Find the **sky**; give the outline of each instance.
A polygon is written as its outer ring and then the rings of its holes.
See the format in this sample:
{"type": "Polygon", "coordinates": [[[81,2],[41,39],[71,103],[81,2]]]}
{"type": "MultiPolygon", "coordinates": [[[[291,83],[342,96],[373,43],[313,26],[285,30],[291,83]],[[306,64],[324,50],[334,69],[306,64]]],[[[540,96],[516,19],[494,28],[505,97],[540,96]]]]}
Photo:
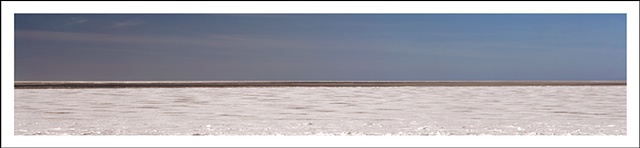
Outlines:
{"type": "Polygon", "coordinates": [[[620,14],[86,14],[15,14],[15,80],[22,81],[155,81],[242,80],[363,81],[426,81],[449,80],[626,80],[626,14],[620,14]]]}

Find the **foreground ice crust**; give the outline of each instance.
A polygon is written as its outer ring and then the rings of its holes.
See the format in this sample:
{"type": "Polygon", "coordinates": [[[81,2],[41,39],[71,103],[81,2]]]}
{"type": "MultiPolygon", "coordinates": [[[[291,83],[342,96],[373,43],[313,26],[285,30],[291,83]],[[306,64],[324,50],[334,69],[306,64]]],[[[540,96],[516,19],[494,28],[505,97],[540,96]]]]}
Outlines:
{"type": "Polygon", "coordinates": [[[15,89],[15,135],[22,135],[284,135],[333,135],[337,136],[358,135],[626,135],[626,86],[556,86],[552,87],[536,86],[522,87],[271,87],[239,88],[169,88],[107,89],[15,89]]]}

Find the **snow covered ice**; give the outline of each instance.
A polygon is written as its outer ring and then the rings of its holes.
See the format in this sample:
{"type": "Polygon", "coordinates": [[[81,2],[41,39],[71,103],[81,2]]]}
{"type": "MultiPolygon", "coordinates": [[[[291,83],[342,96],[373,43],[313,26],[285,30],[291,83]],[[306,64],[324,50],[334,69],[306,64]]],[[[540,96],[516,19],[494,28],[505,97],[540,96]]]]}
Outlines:
{"type": "Polygon", "coordinates": [[[626,86],[517,86],[501,87],[244,87],[222,88],[120,88],[98,89],[15,89],[15,135],[197,135],[334,135],[338,136],[357,135],[626,135],[626,86]]]}

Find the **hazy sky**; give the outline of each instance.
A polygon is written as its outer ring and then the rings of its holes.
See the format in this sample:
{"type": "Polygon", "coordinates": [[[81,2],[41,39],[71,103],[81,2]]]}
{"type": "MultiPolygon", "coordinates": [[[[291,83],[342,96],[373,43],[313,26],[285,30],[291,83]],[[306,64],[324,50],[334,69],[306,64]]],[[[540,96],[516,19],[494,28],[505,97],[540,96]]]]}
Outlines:
{"type": "Polygon", "coordinates": [[[520,14],[516,15],[494,14],[309,14],[272,15],[264,14],[250,15],[230,14],[170,15],[166,14],[144,15],[109,15],[15,14],[15,80],[236,80],[626,80],[626,19],[624,14],[520,14]]]}

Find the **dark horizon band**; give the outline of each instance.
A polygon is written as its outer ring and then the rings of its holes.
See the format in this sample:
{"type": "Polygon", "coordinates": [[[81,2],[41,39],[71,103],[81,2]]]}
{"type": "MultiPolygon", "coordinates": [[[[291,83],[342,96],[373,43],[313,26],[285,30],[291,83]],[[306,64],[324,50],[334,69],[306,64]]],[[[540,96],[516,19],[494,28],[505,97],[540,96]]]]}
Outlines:
{"type": "Polygon", "coordinates": [[[14,81],[14,89],[60,89],[83,88],[171,88],[194,87],[391,87],[414,86],[591,86],[614,85],[626,85],[626,81],[380,81],[376,82],[372,81],[309,81],[200,81],[186,81],[182,82],[178,81],[126,81],[127,82],[119,81],[56,81],[14,81]]]}

